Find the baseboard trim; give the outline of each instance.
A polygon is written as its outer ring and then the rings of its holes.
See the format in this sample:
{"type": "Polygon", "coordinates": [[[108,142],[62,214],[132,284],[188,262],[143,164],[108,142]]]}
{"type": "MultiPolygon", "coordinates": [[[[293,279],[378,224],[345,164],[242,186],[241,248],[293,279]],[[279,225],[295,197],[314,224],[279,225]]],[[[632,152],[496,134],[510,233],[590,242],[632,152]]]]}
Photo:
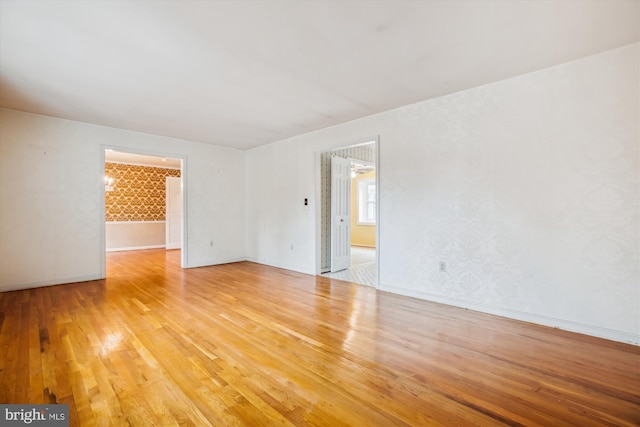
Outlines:
{"type": "Polygon", "coordinates": [[[132,225],[145,224],[166,223],[166,221],[162,220],[158,221],[105,221],[105,224],[110,225],[132,225]]]}
{"type": "Polygon", "coordinates": [[[266,260],[261,260],[250,257],[245,259],[248,261],[255,263],[272,267],[309,275],[316,276],[315,271],[309,271],[305,270],[298,266],[295,266],[283,263],[282,264],[270,262],[266,260]]]}
{"type": "Polygon", "coordinates": [[[567,320],[510,309],[497,307],[479,303],[475,303],[449,297],[442,296],[424,292],[419,292],[398,287],[380,284],[379,290],[426,300],[467,309],[517,320],[596,337],[636,345],[640,345],[640,334],[635,334],[567,320]]]}
{"type": "Polygon", "coordinates": [[[112,248],[108,248],[107,247],[106,252],[130,251],[135,250],[156,249],[166,248],[165,245],[149,245],[147,246],[138,246],[130,247],[112,248]]]}
{"type": "Polygon", "coordinates": [[[0,292],[4,292],[11,291],[29,289],[50,286],[60,285],[74,283],[91,281],[105,279],[99,274],[95,275],[78,276],[66,278],[54,279],[36,282],[14,283],[4,285],[0,285],[0,292]]]}
{"type": "Polygon", "coordinates": [[[186,268],[196,268],[220,265],[233,263],[246,261],[249,259],[245,258],[230,258],[232,259],[225,260],[221,260],[213,262],[214,263],[210,262],[199,264],[189,264],[184,267],[186,268]]]}

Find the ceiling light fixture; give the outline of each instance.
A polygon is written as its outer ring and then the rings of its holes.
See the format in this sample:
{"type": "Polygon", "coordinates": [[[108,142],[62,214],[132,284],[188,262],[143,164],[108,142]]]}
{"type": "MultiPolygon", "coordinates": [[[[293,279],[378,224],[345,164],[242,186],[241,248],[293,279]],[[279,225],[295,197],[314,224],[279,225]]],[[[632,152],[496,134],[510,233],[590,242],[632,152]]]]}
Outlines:
{"type": "Polygon", "coordinates": [[[113,191],[114,187],[113,182],[114,184],[114,178],[107,176],[104,177],[105,188],[105,192],[109,192],[113,191]]]}

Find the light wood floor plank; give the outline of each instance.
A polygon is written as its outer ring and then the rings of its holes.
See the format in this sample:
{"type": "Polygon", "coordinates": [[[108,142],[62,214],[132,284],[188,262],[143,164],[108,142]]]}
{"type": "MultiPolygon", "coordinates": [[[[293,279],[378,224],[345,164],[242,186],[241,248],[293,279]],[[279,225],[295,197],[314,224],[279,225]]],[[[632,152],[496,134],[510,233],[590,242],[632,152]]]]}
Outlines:
{"type": "Polygon", "coordinates": [[[154,250],[108,254],[107,280],[0,293],[0,403],[69,403],[71,426],[257,426],[360,426],[463,425],[558,426],[640,426],[640,348],[378,291],[372,288],[323,277],[315,277],[247,262],[184,270],[179,268],[179,251],[154,250]]]}

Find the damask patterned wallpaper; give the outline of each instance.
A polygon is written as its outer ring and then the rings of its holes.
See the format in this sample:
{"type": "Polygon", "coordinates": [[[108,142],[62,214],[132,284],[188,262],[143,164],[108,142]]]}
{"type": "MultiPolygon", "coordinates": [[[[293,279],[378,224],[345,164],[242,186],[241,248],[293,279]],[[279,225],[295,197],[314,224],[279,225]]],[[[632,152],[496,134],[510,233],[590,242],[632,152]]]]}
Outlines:
{"type": "Polygon", "coordinates": [[[247,190],[247,200],[259,200],[254,206],[270,208],[252,211],[248,230],[258,235],[251,247],[253,260],[306,273],[316,272],[313,244],[290,251],[291,234],[304,229],[311,238],[317,218],[301,208],[292,210],[291,198],[310,192],[316,168],[300,167],[289,179],[302,183],[296,193],[262,192],[279,188],[284,173],[293,171],[291,159],[314,159],[316,151],[332,141],[350,141],[361,135],[378,134],[380,154],[384,167],[379,170],[379,289],[626,342],[640,343],[640,239],[640,152],[639,43],[514,78],[384,112],[247,151],[248,164],[258,165],[268,159],[268,168],[247,169],[247,181],[261,184],[247,190]]]}
{"type": "Polygon", "coordinates": [[[106,221],[165,221],[165,180],[166,176],[180,177],[180,169],[175,169],[116,163],[105,163],[105,175],[113,179],[113,190],[105,193],[105,213],[106,221]]]}

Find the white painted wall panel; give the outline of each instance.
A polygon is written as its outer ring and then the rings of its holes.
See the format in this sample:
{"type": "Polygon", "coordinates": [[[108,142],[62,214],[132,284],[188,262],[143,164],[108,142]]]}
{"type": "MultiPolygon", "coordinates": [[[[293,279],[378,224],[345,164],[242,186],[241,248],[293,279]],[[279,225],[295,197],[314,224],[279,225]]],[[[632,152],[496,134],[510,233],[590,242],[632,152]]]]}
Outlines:
{"type": "Polygon", "coordinates": [[[166,221],[120,221],[118,222],[107,222],[105,227],[106,247],[107,251],[130,250],[134,250],[138,248],[144,249],[152,247],[166,247],[166,221]]]}
{"type": "Polygon", "coordinates": [[[188,230],[188,253],[187,266],[192,267],[232,261],[245,258],[244,219],[244,152],[215,146],[8,110],[0,108],[0,290],[12,289],[100,278],[102,269],[101,243],[102,223],[102,149],[104,145],[142,152],[162,153],[175,157],[186,157],[186,171],[188,230]]]}
{"type": "Polygon", "coordinates": [[[257,261],[309,273],[316,273],[316,210],[302,210],[300,200],[315,191],[314,153],[376,135],[380,137],[379,177],[380,181],[380,283],[382,289],[623,341],[640,342],[639,201],[640,193],[639,136],[639,44],[635,44],[519,77],[386,112],[251,150],[247,153],[247,229],[249,257],[257,261]],[[306,243],[288,252],[289,242],[301,238],[306,243]],[[447,262],[447,272],[439,271],[440,261],[447,262]],[[270,172],[288,170],[287,176],[270,172]]]}

